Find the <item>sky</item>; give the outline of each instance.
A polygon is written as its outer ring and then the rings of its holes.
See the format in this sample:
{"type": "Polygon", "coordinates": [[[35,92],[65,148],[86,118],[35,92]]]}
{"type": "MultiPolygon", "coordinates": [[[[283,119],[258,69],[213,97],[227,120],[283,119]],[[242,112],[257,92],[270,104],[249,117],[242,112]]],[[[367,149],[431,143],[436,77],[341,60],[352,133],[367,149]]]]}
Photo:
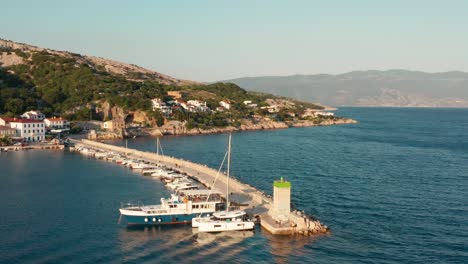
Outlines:
{"type": "Polygon", "coordinates": [[[230,79],[239,77],[327,73],[334,74],[357,70],[371,70],[402,69],[438,72],[457,70],[468,71],[468,1],[442,0],[393,0],[389,1],[377,0],[278,1],[236,0],[191,1],[177,0],[162,1],[152,0],[13,0],[0,0],[0,38],[55,49],[108,58],[137,65],[179,78],[205,82],[230,79]]]}

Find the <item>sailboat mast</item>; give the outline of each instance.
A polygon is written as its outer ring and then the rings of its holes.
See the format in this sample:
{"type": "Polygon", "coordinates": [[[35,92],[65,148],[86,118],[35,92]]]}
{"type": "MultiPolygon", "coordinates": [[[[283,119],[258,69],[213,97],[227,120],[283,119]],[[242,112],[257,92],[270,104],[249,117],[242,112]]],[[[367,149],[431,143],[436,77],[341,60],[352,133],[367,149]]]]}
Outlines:
{"type": "Polygon", "coordinates": [[[159,157],[159,148],[160,142],[159,141],[159,137],[157,137],[157,154],[159,157]]]}
{"type": "Polygon", "coordinates": [[[227,186],[226,207],[226,211],[229,211],[229,195],[230,197],[229,189],[229,185],[230,171],[231,153],[231,133],[229,134],[228,147],[228,155],[227,172],[227,186]]]}

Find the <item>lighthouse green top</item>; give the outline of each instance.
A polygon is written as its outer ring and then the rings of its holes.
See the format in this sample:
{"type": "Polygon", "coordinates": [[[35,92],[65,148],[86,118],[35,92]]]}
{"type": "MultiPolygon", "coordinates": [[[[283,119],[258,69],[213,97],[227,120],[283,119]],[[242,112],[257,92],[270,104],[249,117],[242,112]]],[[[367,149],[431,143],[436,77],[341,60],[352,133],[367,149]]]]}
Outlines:
{"type": "Polygon", "coordinates": [[[274,181],[273,187],[274,185],[274,187],[283,188],[291,188],[291,183],[289,181],[285,181],[282,176],[280,180],[274,181]]]}

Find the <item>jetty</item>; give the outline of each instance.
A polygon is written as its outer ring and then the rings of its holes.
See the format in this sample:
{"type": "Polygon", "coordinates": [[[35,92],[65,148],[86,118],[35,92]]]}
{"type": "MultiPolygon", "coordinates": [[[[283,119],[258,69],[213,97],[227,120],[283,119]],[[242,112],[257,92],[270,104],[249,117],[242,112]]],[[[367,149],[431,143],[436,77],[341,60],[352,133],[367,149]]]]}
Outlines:
{"type": "Polygon", "coordinates": [[[16,151],[27,150],[62,150],[64,149],[64,145],[62,144],[56,144],[58,145],[52,144],[39,144],[35,145],[17,146],[10,146],[0,147],[0,152],[16,151]]]}
{"type": "MultiPolygon", "coordinates": [[[[252,216],[258,218],[262,227],[274,235],[289,235],[298,234],[307,235],[328,233],[328,227],[324,225],[314,218],[296,210],[291,211],[290,206],[291,183],[282,179],[273,183],[274,194],[272,198],[264,193],[249,185],[231,177],[229,180],[230,198],[232,205],[238,206],[252,216]]],[[[227,180],[227,176],[215,169],[210,168],[205,165],[165,155],[117,146],[89,140],[83,139],[81,141],[73,140],[73,143],[82,145],[87,148],[117,153],[131,158],[143,160],[173,169],[186,174],[204,185],[222,193],[226,190],[227,180]]]]}

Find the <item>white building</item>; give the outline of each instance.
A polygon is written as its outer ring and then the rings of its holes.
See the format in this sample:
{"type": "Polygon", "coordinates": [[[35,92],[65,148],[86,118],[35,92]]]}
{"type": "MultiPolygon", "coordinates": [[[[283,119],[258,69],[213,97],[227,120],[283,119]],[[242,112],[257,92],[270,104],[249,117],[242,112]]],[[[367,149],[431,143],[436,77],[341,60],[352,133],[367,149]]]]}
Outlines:
{"type": "Polygon", "coordinates": [[[207,112],[211,110],[207,107],[207,103],[205,101],[193,100],[189,100],[187,103],[188,107],[188,111],[191,112],[207,112]]]}
{"type": "Polygon", "coordinates": [[[196,107],[201,106],[206,106],[206,102],[197,100],[190,100],[187,102],[189,105],[198,106],[196,107]]]}
{"type": "Polygon", "coordinates": [[[302,117],[333,117],[334,115],[334,113],[330,112],[326,112],[318,111],[314,109],[306,109],[302,115],[302,117]]]}
{"type": "Polygon", "coordinates": [[[155,98],[151,100],[152,102],[153,111],[154,110],[159,109],[161,107],[166,105],[166,103],[162,101],[162,100],[158,98],[155,98]]]}
{"type": "Polygon", "coordinates": [[[69,128],[69,122],[66,120],[62,118],[47,118],[43,120],[47,128],[52,129],[65,129],[69,128]]]}
{"type": "Polygon", "coordinates": [[[228,100],[224,100],[219,102],[220,106],[224,107],[224,108],[229,110],[231,106],[231,102],[227,101],[228,100]]]}
{"type": "Polygon", "coordinates": [[[184,100],[180,99],[177,99],[176,102],[176,104],[180,106],[184,109],[186,110],[188,109],[188,105],[187,104],[184,100]]]}
{"type": "Polygon", "coordinates": [[[158,98],[154,98],[153,100],[152,98],[152,103],[153,111],[158,110],[162,113],[166,115],[168,115],[172,114],[172,109],[164,102],[160,99],[158,98]]]}
{"type": "Polygon", "coordinates": [[[327,117],[334,116],[334,113],[330,112],[317,112],[315,113],[316,115],[317,116],[327,117]]]}
{"type": "Polygon", "coordinates": [[[30,111],[26,112],[22,115],[21,116],[22,118],[27,119],[37,120],[41,120],[45,119],[45,115],[39,111],[33,110],[35,111],[30,111]]]}
{"type": "Polygon", "coordinates": [[[257,104],[253,104],[251,100],[247,100],[242,103],[245,105],[245,106],[253,108],[258,106],[257,104]]]}
{"type": "Polygon", "coordinates": [[[272,106],[267,106],[261,107],[261,109],[265,109],[270,113],[278,113],[280,111],[280,107],[279,107],[276,105],[270,105],[272,106]]]}
{"type": "Polygon", "coordinates": [[[11,129],[12,128],[16,129],[17,133],[16,133],[18,137],[21,137],[24,141],[29,142],[40,141],[45,139],[45,124],[44,122],[40,120],[24,119],[17,119],[10,122],[11,129]]]}

